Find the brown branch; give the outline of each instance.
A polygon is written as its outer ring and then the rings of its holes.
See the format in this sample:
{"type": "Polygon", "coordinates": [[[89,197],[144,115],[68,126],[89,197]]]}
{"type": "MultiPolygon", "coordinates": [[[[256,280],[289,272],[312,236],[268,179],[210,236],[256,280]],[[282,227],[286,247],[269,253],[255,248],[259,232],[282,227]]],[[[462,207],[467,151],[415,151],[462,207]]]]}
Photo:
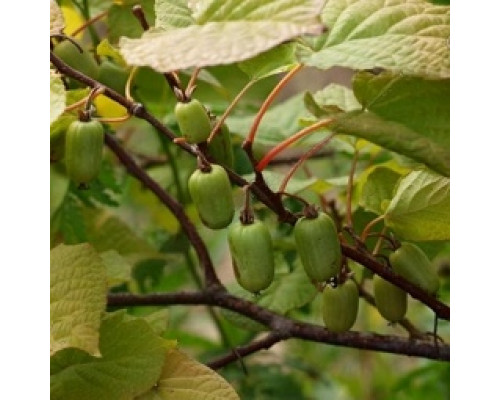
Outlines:
{"type": "Polygon", "coordinates": [[[130,155],[120,146],[115,138],[107,132],[105,135],[105,143],[114,153],[132,176],[136,177],[140,181],[155,194],[162,203],[166,205],[169,209],[176,217],[192,245],[203,268],[205,275],[205,285],[208,287],[220,287],[221,284],[216,274],[209,254],[204,242],[198,233],[194,225],[189,219],[185,213],[181,204],[172,197],[155,181],[142,169],[138,165],[130,155]]]}
{"type": "Polygon", "coordinates": [[[411,283],[402,277],[396,274],[389,268],[382,264],[371,255],[347,244],[343,243],[342,246],[342,253],[351,259],[361,264],[383,278],[401,288],[413,297],[425,304],[433,310],[440,319],[450,320],[450,307],[440,301],[417,286],[411,283]]]}
{"type": "MultiPolygon", "coordinates": [[[[56,67],[59,72],[84,84],[91,88],[95,88],[100,86],[104,88],[103,94],[126,108],[128,112],[132,115],[145,120],[149,123],[170,140],[173,141],[177,136],[152,115],[148,113],[142,104],[128,100],[128,99],[108,87],[72,68],[63,61],[52,52],[50,52],[50,62],[56,67]]],[[[177,143],[184,151],[196,156],[196,152],[194,148],[188,144],[184,143],[177,143]]]]}
{"type": "Polygon", "coordinates": [[[281,335],[273,331],[265,337],[261,339],[252,342],[246,345],[237,347],[230,353],[226,355],[216,359],[208,363],[206,365],[215,370],[220,368],[241,358],[264,349],[268,349],[278,342],[284,339],[281,335]]]}
{"type": "MultiPolygon", "coordinates": [[[[449,361],[450,355],[450,345],[427,341],[404,338],[392,335],[383,335],[351,331],[337,334],[330,332],[322,326],[296,321],[275,313],[249,301],[236,297],[222,290],[214,290],[203,292],[184,292],[137,295],[129,293],[108,293],[108,306],[171,305],[212,305],[237,312],[265,325],[282,340],[293,338],[336,345],[345,347],[376,351],[420,357],[444,361],[449,361]]],[[[246,351],[251,354],[253,346],[247,344],[246,351]]]]}

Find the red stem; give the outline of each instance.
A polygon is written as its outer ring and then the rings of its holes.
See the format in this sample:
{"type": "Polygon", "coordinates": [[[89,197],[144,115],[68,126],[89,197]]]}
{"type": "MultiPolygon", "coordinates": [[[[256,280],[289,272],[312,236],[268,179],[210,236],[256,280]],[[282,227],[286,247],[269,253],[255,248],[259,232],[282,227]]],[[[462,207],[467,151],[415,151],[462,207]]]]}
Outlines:
{"type": "Polygon", "coordinates": [[[315,131],[328,125],[332,123],[335,119],[325,119],[317,122],[307,127],[296,133],[277,145],[268,152],[261,160],[257,165],[255,169],[259,172],[262,172],[265,167],[269,164],[269,162],[273,159],[281,152],[289,146],[308,134],[314,133],[315,131]]]}
{"type": "Polygon", "coordinates": [[[275,87],[263,103],[256,116],[254,120],[253,124],[247,137],[243,145],[244,148],[252,144],[255,138],[258,127],[265,113],[273,101],[279,93],[292,78],[293,76],[303,68],[304,64],[299,64],[289,71],[275,87]]]}

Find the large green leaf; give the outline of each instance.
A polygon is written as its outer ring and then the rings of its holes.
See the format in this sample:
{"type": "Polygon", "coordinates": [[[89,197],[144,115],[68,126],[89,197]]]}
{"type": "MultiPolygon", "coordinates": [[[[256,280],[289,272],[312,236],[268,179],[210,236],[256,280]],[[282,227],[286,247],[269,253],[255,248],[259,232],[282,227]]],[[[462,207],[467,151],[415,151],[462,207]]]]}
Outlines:
{"type": "Polygon", "coordinates": [[[407,74],[435,77],[449,77],[450,59],[449,39],[450,35],[450,6],[435,6],[423,0],[329,0],[323,9],[322,19],[330,31],[317,40],[311,42],[311,50],[302,54],[305,64],[325,69],[335,66],[342,66],[354,69],[365,69],[380,67],[407,74]]]}
{"type": "Polygon", "coordinates": [[[403,239],[417,241],[448,240],[450,236],[450,180],[429,171],[414,171],[410,173],[400,181],[395,194],[385,212],[385,224],[393,229],[399,237],[403,239]]]}
{"type": "Polygon", "coordinates": [[[147,32],[139,39],[121,38],[120,43],[121,53],[130,65],[149,66],[160,72],[167,72],[194,67],[228,64],[248,59],[291,39],[306,34],[317,35],[323,31],[323,25],[319,23],[319,10],[322,2],[318,0],[298,0],[294,2],[285,1],[257,0],[246,1],[243,5],[238,1],[218,0],[200,4],[195,17],[197,24],[180,27],[173,27],[165,31],[158,30],[147,32]]]}
{"type": "Polygon", "coordinates": [[[50,277],[51,283],[50,294],[51,298],[50,315],[51,339],[51,353],[70,347],[78,348],[94,355],[99,355],[99,328],[102,314],[106,305],[106,278],[104,264],[96,251],[88,244],[84,244],[69,246],[61,244],[50,251],[50,277]]]}
{"type": "Polygon", "coordinates": [[[73,348],[60,351],[51,358],[51,399],[58,400],[94,400],[98,399],[115,400],[130,400],[152,387],[160,375],[168,344],[153,331],[146,321],[140,318],[134,319],[122,312],[118,312],[110,315],[103,319],[100,332],[100,343],[101,357],[93,357],[73,348]]]}
{"type": "Polygon", "coordinates": [[[192,12],[187,3],[187,0],[155,0],[155,15],[156,19],[154,27],[166,29],[177,27],[183,27],[191,25],[195,23],[195,21],[192,16],[192,12]]]}
{"type": "Polygon", "coordinates": [[[449,176],[450,170],[450,82],[448,78],[440,80],[406,76],[385,72],[378,75],[364,71],[357,74],[353,79],[354,99],[350,90],[336,86],[330,86],[312,96],[307,94],[305,100],[308,107],[317,117],[330,116],[337,120],[331,126],[337,133],[346,134],[362,138],[424,164],[445,176],[449,176]],[[341,110],[348,111],[341,114],[341,110]]]}
{"type": "Polygon", "coordinates": [[[176,349],[170,349],[166,355],[164,364],[160,378],[155,386],[144,394],[136,398],[136,400],[168,400],[172,399],[179,400],[238,400],[239,397],[231,385],[213,370],[194,360],[182,352],[176,349]]]}
{"type": "Polygon", "coordinates": [[[59,75],[51,70],[50,73],[50,123],[54,122],[64,111],[66,104],[66,94],[65,90],[64,85],[59,75]]]}
{"type": "Polygon", "coordinates": [[[449,176],[450,170],[450,156],[449,149],[446,149],[421,135],[400,123],[385,120],[370,112],[369,111],[353,111],[341,116],[334,125],[334,130],[340,133],[351,135],[363,138],[388,149],[411,158],[426,165],[436,171],[445,176],[449,176]]]}
{"type": "Polygon", "coordinates": [[[247,0],[243,2],[240,0],[211,0],[209,1],[198,1],[194,8],[194,15],[198,24],[202,24],[211,21],[245,20],[250,21],[255,21],[267,19],[305,23],[313,21],[318,21],[318,16],[325,0],[247,0]]]}
{"type": "Polygon", "coordinates": [[[450,79],[444,79],[438,80],[407,76],[385,72],[378,75],[367,72],[360,72],[353,78],[353,90],[357,98],[364,108],[382,118],[403,124],[431,142],[440,146],[445,150],[449,149],[450,139],[450,79]]]}
{"type": "Polygon", "coordinates": [[[140,39],[131,39],[124,37],[119,42],[121,53],[129,65],[139,66],[149,66],[160,72],[166,72],[193,67],[201,67],[225,64],[229,64],[250,58],[271,48],[285,41],[301,35],[318,33],[320,24],[304,25],[290,22],[267,20],[261,21],[241,21],[209,22],[204,25],[192,25],[182,28],[172,29],[165,32],[153,32],[144,34],[140,39]]]}

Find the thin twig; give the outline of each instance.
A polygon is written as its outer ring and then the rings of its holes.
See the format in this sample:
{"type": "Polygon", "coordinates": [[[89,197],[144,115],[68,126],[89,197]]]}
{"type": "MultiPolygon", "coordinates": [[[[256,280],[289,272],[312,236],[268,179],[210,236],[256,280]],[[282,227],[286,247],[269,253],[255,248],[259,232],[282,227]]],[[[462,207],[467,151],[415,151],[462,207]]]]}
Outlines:
{"type": "Polygon", "coordinates": [[[243,144],[243,149],[251,148],[261,121],[265,113],[279,93],[293,77],[297,73],[303,68],[304,64],[299,64],[290,70],[274,88],[262,104],[255,118],[248,135],[243,144]]]}
{"type": "Polygon", "coordinates": [[[289,181],[293,175],[301,165],[313,155],[320,150],[330,141],[334,134],[332,134],[315,145],[305,153],[299,159],[288,172],[284,179],[283,179],[281,184],[277,192],[284,192],[289,181]]]}
{"type": "Polygon", "coordinates": [[[267,152],[261,160],[257,165],[255,169],[258,172],[262,172],[272,159],[289,146],[304,137],[308,135],[316,132],[316,131],[329,125],[335,120],[333,119],[327,119],[325,120],[321,120],[302,129],[298,132],[294,134],[278,144],[267,152]]]}
{"type": "Polygon", "coordinates": [[[209,362],[205,365],[215,370],[221,368],[234,361],[251,354],[264,349],[268,349],[278,342],[282,341],[284,337],[273,331],[265,337],[261,339],[252,342],[246,345],[235,348],[234,351],[209,362]]]}
{"type": "Polygon", "coordinates": [[[196,84],[196,81],[201,70],[201,68],[197,67],[193,72],[186,87],[185,92],[187,94],[191,95],[191,94],[193,91],[196,84]]]}
{"type": "Polygon", "coordinates": [[[209,144],[214,138],[220,130],[220,128],[223,124],[230,113],[237,104],[242,97],[251,87],[256,81],[252,80],[245,85],[235,97],[226,109],[213,128],[207,140],[209,144]]]}
{"type": "Polygon", "coordinates": [[[107,10],[100,13],[88,20],[78,28],[72,33],[71,32],[71,36],[75,37],[77,35],[86,28],[104,17],[108,14],[108,10],[107,10]]]}
{"type": "MultiPolygon", "coordinates": [[[[146,19],[145,14],[140,4],[138,4],[133,6],[132,11],[134,15],[138,20],[143,30],[146,31],[149,29],[149,24],[146,19]]],[[[176,72],[172,70],[172,72],[165,73],[163,74],[167,81],[172,91],[175,93],[174,87],[175,88],[181,89],[181,85],[180,80],[176,72]]]]}
{"type": "Polygon", "coordinates": [[[365,242],[367,238],[369,233],[373,227],[374,226],[379,222],[384,220],[385,216],[384,214],[381,215],[375,218],[368,223],[367,224],[363,230],[360,236],[360,240],[364,242],[365,242]]]}

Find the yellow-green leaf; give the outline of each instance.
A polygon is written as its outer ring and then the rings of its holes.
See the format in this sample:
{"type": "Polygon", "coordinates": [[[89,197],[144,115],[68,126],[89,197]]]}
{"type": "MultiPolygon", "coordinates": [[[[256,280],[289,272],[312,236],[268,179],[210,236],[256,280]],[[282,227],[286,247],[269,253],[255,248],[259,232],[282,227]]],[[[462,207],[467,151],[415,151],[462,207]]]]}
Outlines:
{"type": "Polygon", "coordinates": [[[303,58],[306,64],[324,69],[334,66],[342,66],[354,69],[367,69],[379,67],[407,74],[442,78],[450,76],[450,49],[449,45],[450,29],[450,7],[433,5],[424,0],[328,0],[323,10],[321,19],[329,29],[327,33],[316,40],[312,40],[309,52],[304,51],[303,58]]]}
{"type": "Polygon", "coordinates": [[[106,268],[107,284],[109,288],[131,281],[131,273],[132,267],[130,263],[122,256],[115,250],[109,250],[99,254],[104,263],[106,268]]]}
{"type": "Polygon", "coordinates": [[[237,21],[209,22],[203,25],[192,25],[181,28],[173,28],[164,32],[147,32],[139,39],[134,39],[122,37],[119,42],[121,53],[129,65],[140,66],[149,66],[160,72],[167,72],[194,67],[201,67],[228,64],[248,59],[274,47],[287,40],[306,34],[319,34],[322,30],[322,25],[316,22],[305,24],[268,19],[270,20],[252,21],[245,20],[237,21]]]}
{"type": "Polygon", "coordinates": [[[75,347],[94,355],[99,355],[99,328],[102,314],[105,310],[107,289],[106,282],[105,266],[95,249],[88,243],[70,246],[62,244],[51,250],[50,262],[51,266],[50,277],[51,283],[50,292],[51,300],[50,315],[51,337],[51,354],[68,347],[75,347]]]}
{"type": "Polygon", "coordinates": [[[50,73],[50,123],[54,122],[64,111],[66,104],[66,94],[63,82],[58,74],[51,70],[50,73]]]}
{"type": "Polygon", "coordinates": [[[421,171],[414,171],[410,173],[400,181],[394,196],[386,210],[385,219],[386,225],[393,229],[400,239],[416,241],[449,240],[450,236],[450,179],[441,176],[426,170],[421,171]]]}
{"type": "Polygon", "coordinates": [[[194,360],[182,352],[176,349],[170,349],[166,354],[164,366],[156,386],[143,395],[136,398],[136,400],[150,400],[154,399],[163,400],[238,400],[239,398],[232,386],[213,370],[194,360]]]}

